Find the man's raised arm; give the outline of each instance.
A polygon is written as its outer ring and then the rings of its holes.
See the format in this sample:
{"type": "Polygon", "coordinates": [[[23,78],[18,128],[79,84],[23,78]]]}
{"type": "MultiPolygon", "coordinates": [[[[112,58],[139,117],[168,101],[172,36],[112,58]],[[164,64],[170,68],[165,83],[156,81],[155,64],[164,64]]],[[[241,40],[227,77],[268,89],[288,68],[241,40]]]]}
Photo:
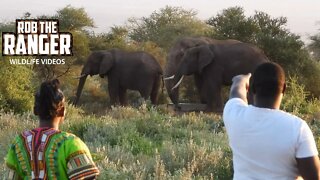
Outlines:
{"type": "Polygon", "coordinates": [[[251,76],[251,73],[250,73],[246,75],[238,75],[234,77],[233,76],[232,82],[233,82],[231,87],[229,99],[234,98],[239,98],[246,102],[247,102],[247,91],[249,87],[249,80],[251,76]]]}

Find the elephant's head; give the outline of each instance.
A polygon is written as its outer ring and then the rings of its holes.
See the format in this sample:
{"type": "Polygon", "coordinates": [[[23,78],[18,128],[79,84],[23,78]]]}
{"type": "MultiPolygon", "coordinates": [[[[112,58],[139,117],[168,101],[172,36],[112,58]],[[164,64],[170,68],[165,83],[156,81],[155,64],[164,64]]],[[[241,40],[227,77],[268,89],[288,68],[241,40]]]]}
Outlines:
{"type": "Polygon", "coordinates": [[[79,82],[76,95],[76,98],[73,105],[77,105],[78,102],[83,88],[87,77],[88,75],[92,76],[94,75],[98,75],[102,78],[112,69],[114,62],[113,54],[107,51],[100,51],[98,52],[94,52],[89,56],[87,61],[83,68],[79,77],[79,82]]]}
{"type": "Polygon", "coordinates": [[[173,79],[175,84],[173,88],[171,89],[173,90],[179,86],[183,79],[184,75],[201,74],[204,68],[208,65],[213,62],[214,58],[214,55],[212,51],[209,46],[210,45],[202,45],[200,46],[194,47],[187,50],[182,58],[182,60],[175,75],[173,79]]]}
{"type": "Polygon", "coordinates": [[[211,43],[213,40],[209,38],[203,37],[183,37],[185,38],[178,39],[174,45],[170,50],[168,54],[167,61],[165,68],[164,67],[165,86],[167,90],[169,96],[171,100],[174,104],[177,104],[179,99],[179,87],[178,87],[173,90],[171,89],[173,88],[175,84],[173,80],[173,78],[177,71],[181,62],[182,58],[187,50],[194,47],[202,45],[211,43]]]}

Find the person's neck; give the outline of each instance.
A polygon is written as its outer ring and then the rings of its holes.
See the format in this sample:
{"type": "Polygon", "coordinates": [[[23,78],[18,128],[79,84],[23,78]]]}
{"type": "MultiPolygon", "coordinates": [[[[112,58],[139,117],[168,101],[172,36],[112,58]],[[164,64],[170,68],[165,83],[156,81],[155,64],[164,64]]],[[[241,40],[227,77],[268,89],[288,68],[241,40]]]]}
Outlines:
{"type": "Polygon", "coordinates": [[[262,108],[274,109],[279,110],[280,108],[282,97],[282,95],[277,96],[279,97],[271,98],[262,98],[254,97],[254,101],[253,105],[257,107],[262,108]]]}
{"type": "Polygon", "coordinates": [[[56,130],[59,130],[59,121],[55,118],[51,120],[40,120],[39,127],[43,128],[44,127],[52,128],[56,130]]]}

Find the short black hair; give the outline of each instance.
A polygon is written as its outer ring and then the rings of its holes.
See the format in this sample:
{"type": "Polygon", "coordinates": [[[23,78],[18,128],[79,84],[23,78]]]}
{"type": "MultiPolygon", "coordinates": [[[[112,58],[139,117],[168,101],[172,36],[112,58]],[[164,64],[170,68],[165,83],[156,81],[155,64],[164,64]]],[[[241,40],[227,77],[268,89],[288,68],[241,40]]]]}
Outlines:
{"type": "Polygon", "coordinates": [[[254,95],[255,94],[257,97],[264,98],[273,98],[280,94],[284,92],[285,88],[285,74],[283,69],[279,64],[272,62],[268,62],[262,64],[257,67],[252,76],[250,82],[250,89],[254,95]]]}
{"type": "Polygon", "coordinates": [[[35,95],[34,114],[39,116],[41,120],[51,120],[58,115],[58,111],[62,108],[64,108],[64,98],[65,98],[63,93],[60,89],[60,83],[58,79],[53,79],[55,80],[50,80],[46,81],[41,84],[40,89],[35,95]]]}

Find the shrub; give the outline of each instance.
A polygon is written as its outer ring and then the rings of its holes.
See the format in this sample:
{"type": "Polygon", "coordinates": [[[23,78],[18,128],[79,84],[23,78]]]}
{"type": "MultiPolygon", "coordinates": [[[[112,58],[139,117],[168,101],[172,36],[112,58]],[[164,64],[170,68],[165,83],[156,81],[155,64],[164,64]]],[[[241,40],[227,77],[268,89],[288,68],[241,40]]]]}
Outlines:
{"type": "Polygon", "coordinates": [[[25,112],[32,109],[33,103],[33,97],[34,91],[32,81],[33,77],[33,73],[30,67],[26,66],[18,65],[12,65],[9,63],[9,59],[5,58],[1,59],[0,57],[0,75],[1,73],[0,80],[0,109],[7,111],[12,111],[20,113],[25,112]]]}
{"type": "Polygon", "coordinates": [[[283,109],[289,112],[293,112],[295,114],[304,114],[304,115],[308,114],[308,115],[316,113],[320,111],[320,103],[319,99],[313,98],[309,98],[309,92],[305,90],[305,86],[302,84],[300,84],[295,76],[291,77],[289,76],[288,80],[287,81],[287,88],[283,98],[282,109],[283,109]]]}
{"type": "MultiPolygon", "coordinates": [[[[95,161],[101,172],[99,179],[231,179],[233,174],[232,165],[232,154],[228,144],[227,136],[220,116],[215,114],[193,113],[186,113],[182,115],[170,114],[163,109],[159,110],[144,103],[139,109],[127,107],[115,107],[104,112],[103,116],[85,115],[82,109],[67,104],[67,118],[60,129],[71,132],[82,138],[89,148],[95,161]]],[[[5,156],[9,145],[16,134],[21,132],[25,129],[29,129],[35,127],[37,123],[37,118],[30,113],[26,113],[19,115],[12,113],[0,112],[0,157],[5,156]]],[[[295,109],[295,101],[303,108],[309,103],[299,99],[294,101],[292,96],[301,96],[303,89],[297,82],[291,79],[288,91],[290,95],[286,100],[286,107],[295,109]]],[[[319,137],[320,133],[319,129],[320,125],[319,117],[315,119],[306,118],[310,125],[319,146],[320,141],[319,137]]],[[[3,158],[0,158],[0,179],[4,171],[4,167],[3,158]]],[[[312,111],[310,109],[303,112],[312,111]]]]}

